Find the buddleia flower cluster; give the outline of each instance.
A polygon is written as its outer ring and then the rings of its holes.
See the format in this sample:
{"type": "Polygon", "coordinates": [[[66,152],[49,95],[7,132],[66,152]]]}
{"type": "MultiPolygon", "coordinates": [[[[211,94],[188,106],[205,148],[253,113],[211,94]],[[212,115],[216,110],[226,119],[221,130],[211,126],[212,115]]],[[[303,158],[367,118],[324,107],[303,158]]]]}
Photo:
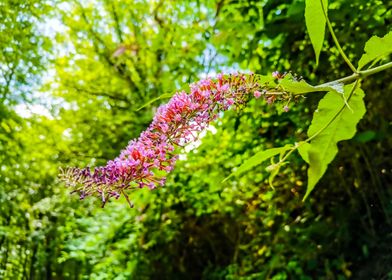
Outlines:
{"type": "Polygon", "coordinates": [[[136,139],[131,141],[118,157],[110,161],[104,166],[92,168],[80,168],[74,167],[63,170],[59,177],[75,192],[79,193],[81,199],[90,196],[99,196],[102,201],[102,207],[111,198],[119,198],[122,194],[131,203],[125,191],[130,189],[145,188],[154,189],[165,184],[167,174],[173,169],[178,157],[178,147],[182,147],[197,138],[198,134],[217,118],[220,112],[233,108],[242,108],[252,97],[260,98],[263,94],[268,103],[283,96],[274,94],[275,88],[269,88],[268,83],[262,84],[256,74],[231,74],[227,75],[219,74],[216,79],[207,78],[190,85],[190,94],[183,91],[175,93],[168,103],[159,107],[149,127],[136,139]]]}

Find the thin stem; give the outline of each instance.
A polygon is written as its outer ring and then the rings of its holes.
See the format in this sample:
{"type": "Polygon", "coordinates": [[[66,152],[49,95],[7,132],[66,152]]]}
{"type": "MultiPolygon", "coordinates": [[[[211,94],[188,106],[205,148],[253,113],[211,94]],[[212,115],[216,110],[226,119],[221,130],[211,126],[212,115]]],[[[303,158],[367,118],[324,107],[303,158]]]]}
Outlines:
{"type": "Polygon", "coordinates": [[[319,87],[323,87],[339,83],[343,83],[343,84],[351,82],[356,80],[359,78],[364,78],[375,74],[385,70],[389,68],[392,68],[392,62],[388,62],[388,63],[382,65],[368,70],[358,72],[346,77],[319,85],[317,86],[319,87]]]}
{"type": "Polygon", "coordinates": [[[361,78],[363,78],[377,73],[385,70],[392,67],[392,62],[390,62],[385,64],[384,64],[380,66],[376,67],[363,71],[361,71],[358,73],[361,78]]]}
{"type": "Polygon", "coordinates": [[[332,25],[328,17],[326,10],[324,6],[323,0],[320,0],[322,9],[326,20],[327,25],[335,44],[339,52],[345,61],[353,72],[356,73],[357,71],[344,52],[342,48],[339,43],[337,38],[332,27],[332,25]]]}
{"type": "Polygon", "coordinates": [[[127,201],[131,209],[132,208],[134,207],[134,206],[132,202],[130,200],[128,196],[123,189],[121,192],[123,194],[127,201]]]}

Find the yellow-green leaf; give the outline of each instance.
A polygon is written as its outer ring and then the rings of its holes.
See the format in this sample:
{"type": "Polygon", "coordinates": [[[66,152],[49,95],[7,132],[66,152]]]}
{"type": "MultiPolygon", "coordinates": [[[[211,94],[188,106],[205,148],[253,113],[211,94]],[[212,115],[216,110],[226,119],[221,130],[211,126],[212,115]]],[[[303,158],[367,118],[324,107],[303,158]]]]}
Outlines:
{"type": "Polygon", "coordinates": [[[251,157],[246,160],[242,165],[238,167],[238,169],[229,176],[223,180],[223,182],[227,180],[233,176],[238,175],[244,172],[249,170],[254,167],[260,164],[266,160],[270,158],[286,151],[292,148],[292,145],[286,145],[283,147],[273,148],[261,151],[260,151],[251,157]]]}
{"type": "Polygon", "coordinates": [[[360,59],[358,63],[358,70],[362,69],[365,65],[374,60],[382,58],[386,56],[391,53],[392,53],[392,31],[381,38],[377,36],[374,36],[369,39],[366,43],[364,48],[365,52],[360,59]]]}
{"type": "MultiPolygon", "coordinates": [[[[311,137],[317,134],[317,136],[311,141],[309,145],[302,145],[299,151],[303,159],[309,164],[308,173],[308,184],[304,200],[307,198],[317,183],[325,173],[329,164],[335,157],[338,151],[337,142],[350,139],[356,134],[356,126],[367,110],[363,101],[364,93],[360,88],[357,88],[348,101],[350,108],[347,107],[343,98],[332,92],[327,93],[324,98],[320,101],[308,131],[308,136],[311,137]],[[326,125],[333,120],[327,127],[326,125]]],[[[344,86],[344,92],[347,98],[352,89],[354,84],[344,86]]]]}
{"type": "Polygon", "coordinates": [[[306,0],[305,5],[306,3],[305,10],[305,20],[310,39],[314,49],[316,58],[317,65],[319,61],[319,56],[321,51],[324,39],[325,33],[326,20],[321,3],[323,1],[323,5],[327,13],[328,2],[327,0],[306,0]]]}
{"type": "Polygon", "coordinates": [[[313,86],[309,84],[304,80],[296,80],[291,74],[287,74],[279,83],[280,86],[286,91],[295,94],[303,94],[311,92],[316,92],[335,91],[339,93],[343,94],[343,84],[339,83],[333,83],[316,86],[313,86]]]}
{"type": "Polygon", "coordinates": [[[173,95],[173,93],[166,93],[164,94],[163,94],[153,99],[152,99],[137,109],[137,110],[141,110],[142,109],[159,100],[164,99],[171,98],[173,95]]]}

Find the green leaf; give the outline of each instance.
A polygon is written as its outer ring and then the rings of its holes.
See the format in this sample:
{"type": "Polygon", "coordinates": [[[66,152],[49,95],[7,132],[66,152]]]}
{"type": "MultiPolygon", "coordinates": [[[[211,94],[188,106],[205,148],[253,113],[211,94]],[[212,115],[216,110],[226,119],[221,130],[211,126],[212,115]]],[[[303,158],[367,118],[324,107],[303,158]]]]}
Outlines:
{"type": "Polygon", "coordinates": [[[375,140],[377,137],[377,133],[375,131],[371,130],[368,130],[361,133],[358,133],[354,138],[357,142],[364,143],[366,143],[375,140]]]}
{"type": "Polygon", "coordinates": [[[327,10],[328,4],[328,0],[306,0],[305,13],[305,20],[310,39],[313,46],[315,53],[317,66],[319,61],[319,57],[322,47],[324,39],[325,33],[326,19],[322,8],[321,1],[323,1],[324,8],[327,10]]]}
{"type": "Polygon", "coordinates": [[[358,63],[358,70],[362,69],[365,65],[374,60],[379,59],[386,56],[391,53],[392,53],[392,31],[381,38],[377,36],[374,36],[369,39],[366,43],[364,48],[365,52],[360,59],[358,63]]]}
{"type": "Polygon", "coordinates": [[[229,176],[222,181],[224,182],[226,181],[233,176],[238,175],[244,172],[249,170],[254,167],[260,164],[264,161],[274,156],[284,152],[292,148],[292,145],[286,145],[283,147],[273,148],[261,151],[260,151],[248,159],[241,165],[238,168],[238,169],[229,176]]]}
{"type": "Polygon", "coordinates": [[[356,126],[365,113],[366,109],[363,99],[364,95],[363,91],[359,87],[355,90],[351,97],[348,96],[352,89],[354,84],[344,86],[344,91],[348,101],[351,111],[345,104],[344,98],[338,96],[332,92],[327,93],[324,98],[320,101],[308,131],[308,136],[311,137],[317,134],[310,144],[303,145],[299,148],[299,152],[303,159],[309,164],[308,173],[308,185],[304,200],[307,198],[327,169],[328,165],[335,157],[338,151],[337,142],[350,139],[356,134],[356,126]],[[329,122],[331,123],[326,127],[329,122]]]}
{"type": "Polygon", "coordinates": [[[254,74],[255,78],[256,78],[258,83],[261,84],[265,84],[274,83],[275,79],[272,75],[266,75],[254,74]]]}
{"type": "Polygon", "coordinates": [[[286,91],[295,94],[303,94],[311,92],[312,92],[335,91],[339,93],[343,94],[344,90],[343,89],[343,84],[339,83],[334,83],[321,85],[317,86],[313,86],[309,84],[304,80],[296,80],[291,74],[287,74],[279,83],[280,86],[286,91]]]}
{"type": "Polygon", "coordinates": [[[300,142],[298,146],[298,151],[304,161],[309,164],[309,154],[308,152],[311,146],[309,143],[305,142],[300,142]]]}
{"type": "Polygon", "coordinates": [[[163,94],[153,99],[152,99],[137,109],[137,111],[138,111],[144,108],[157,101],[162,99],[171,98],[173,95],[173,93],[166,93],[164,94],[163,94]]]}

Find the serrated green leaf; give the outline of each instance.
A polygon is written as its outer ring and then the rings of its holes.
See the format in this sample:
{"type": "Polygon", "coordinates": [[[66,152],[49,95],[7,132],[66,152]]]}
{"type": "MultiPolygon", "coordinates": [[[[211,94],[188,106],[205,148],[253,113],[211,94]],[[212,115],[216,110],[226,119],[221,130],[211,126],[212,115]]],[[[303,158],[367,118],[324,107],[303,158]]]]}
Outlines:
{"type": "Polygon", "coordinates": [[[313,86],[307,83],[306,81],[302,80],[296,80],[291,74],[287,74],[279,83],[280,87],[281,85],[285,91],[295,94],[303,94],[311,92],[333,91],[343,94],[343,84],[339,83],[332,83],[327,85],[313,86]]]}
{"type": "MultiPolygon", "coordinates": [[[[366,109],[363,99],[364,95],[363,91],[358,87],[348,101],[351,111],[345,104],[344,99],[331,92],[327,93],[324,98],[320,101],[308,131],[308,136],[311,137],[316,134],[318,135],[311,141],[309,145],[303,145],[299,150],[303,159],[309,163],[308,174],[308,184],[304,200],[306,199],[324,174],[329,164],[335,157],[338,151],[337,142],[350,139],[356,134],[356,126],[365,113],[366,109]],[[333,119],[327,128],[324,127],[333,119]],[[339,115],[334,119],[334,118],[341,110],[339,115]],[[323,132],[319,132],[324,128],[323,132]]],[[[344,91],[347,98],[352,89],[354,84],[344,86],[344,91]]]]}
{"type": "Polygon", "coordinates": [[[322,1],[325,9],[327,12],[328,2],[329,1],[325,0],[306,0],[305,5],[306,3],[305,10],[305,19],[306,25],[313,48],[315,52],[316,59],[316,63],[318,66],[320,52],[321,52],[325,34],[326,20],[322,7],[321,2],[322,1]]]}
{"type": "Polygon", "coordinates": [[[262,85],[264,84],[275,85],[275,78],[271,75],[266,75],[254,74],[255,80],[256,81],[260,84],[262,85]]]}
{"type": "Polygon", "coordinates": [[[364,50],[365,52],[360,59],[358,63],[358,70],[362,69],[365,65],[374,60],[379,59],[386,56],[391,53],[392,53],[392,31],[381,38],[377,36],[373,36],[366,42],[364,50]]]}
{"type": "Polygon", "coordinates": [[[246,160],[242,165],[238,167],[238,169],[229,176],[222,181],[226,181],[233,176],[238,175],[244,172],[249,170],[254,167],[260,164],[266,160],[270,158],[286,151],[292,148],[292,145],[286,145],[283,147],[273,148],[261,151],[260,151],[251,157],[246,160]]]}

